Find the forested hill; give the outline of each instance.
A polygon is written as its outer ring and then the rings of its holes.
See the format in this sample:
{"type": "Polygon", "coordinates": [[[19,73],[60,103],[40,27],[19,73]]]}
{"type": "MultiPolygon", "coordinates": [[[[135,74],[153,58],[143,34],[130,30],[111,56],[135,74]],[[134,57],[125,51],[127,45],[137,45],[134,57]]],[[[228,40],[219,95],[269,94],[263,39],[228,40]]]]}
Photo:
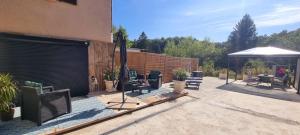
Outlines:
{"type": "MultiPolygon", "coordinates": [[[[114,41],[116,44],[116,38],[117,32],[122,32],[124,36],[127,40],[127,48],[137,48],[142,49],[149,52],[156,53],[163,53],[167,55],[181,57],[186,57],[199,58],[199,63],[205,67],[210,68],[214,68],[218,69],[221,68],[226,67],[227,55],[229,53],[235,52],[259,46],[273,46],[287,49],[300,51],[300,27],[296,30],[291,31],[283,30],[282,32],[269,35],[257,35],[255,23],[247,13],[234,27],[233,31],[229,33],[228,40],[224,42],[214,42],[208,39],[203,40],[199,40],[192,37],[172,37],[153,39],[148,39],[146,33],[142,32],[140,36],[136,39],[132,41],[128,40],[128,35],[125,28],[120,26],[119,28],[113,27],[114,37],[114,41]]],[[[241,67],[246,61],[240,63],[241,67]]]]}
{"type": "Polygon", "coordinates": [[[257,46],[276,46],[282,48],[290,49],[300,51],[300,27],[299,29],[292,31],[283,30],[283,31],[279,33],[275,33],[271,35],[267,36],[267,35],[262,36],[258,36],[258,39],[257,46]]]}

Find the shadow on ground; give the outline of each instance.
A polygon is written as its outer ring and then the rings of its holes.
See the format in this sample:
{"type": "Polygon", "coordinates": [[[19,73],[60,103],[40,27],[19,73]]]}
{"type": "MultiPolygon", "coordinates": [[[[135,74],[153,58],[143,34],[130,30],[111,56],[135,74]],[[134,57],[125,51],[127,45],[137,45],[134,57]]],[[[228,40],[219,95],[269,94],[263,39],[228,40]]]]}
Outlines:
{"type": "Polygon", "coordinates": [[[134,97],[141,99],[145,99],[152,96],[160,96],[164,94],[172,92],[172,90],[165,88],[162,87],[158,89],[150,89],[150,92],[148,92],[148,89],[146,89],[142,90],[142,91],[141,95],[138,91],[133,91],[135,92],[128,91],[125,93],[127,96],[134,97]]]}
{"type": "Polygon", "coordinates": [[[154,117],[161,114],[162,113],[166,112],[181,106],[188,103],[196,101],[198,99],[193,98],[195,99],[191,99],[187,101],[183,102],[179,104],[174,105],[174,106],[161,110],[157,112],[155,112],[145,116],[133,121],[122,125],[114,128],[101,134],[105,134],[105,135],[114,133],[115,132],[128,127],[134,124],[136,124],[147,119],[154,117]]]}
{"type": "Polygon", "coordinates": [[[239,107],[232,105],[226,104],[226,106],[223,106],[215,104],[209,104],[216,107],[218,107],[229,110],[238,112],[243,113],[257,117],[263,118],[271,120],[275,122],[285,123],[286,124],[299,126],[300,124],[300,122],[293,120],[288,119],[276,116],[277,115],[272,115],[264,113],[259,112],[249,109],[239,107]]]}
{"type": "Polygon", "coordinates": [[[300,102],[300,95],[297,94],[296,91],[294,92],[282,90],[272,89],[266,89],[263,87],[256,87],[244,85],[232,83],[228,84],[225,84],[221,86],[217,87],[217,89],[228,91],[236,92],[240,93],[253,95],[258,96],[259,96],[276,99],[295,102],[300,102]]]}

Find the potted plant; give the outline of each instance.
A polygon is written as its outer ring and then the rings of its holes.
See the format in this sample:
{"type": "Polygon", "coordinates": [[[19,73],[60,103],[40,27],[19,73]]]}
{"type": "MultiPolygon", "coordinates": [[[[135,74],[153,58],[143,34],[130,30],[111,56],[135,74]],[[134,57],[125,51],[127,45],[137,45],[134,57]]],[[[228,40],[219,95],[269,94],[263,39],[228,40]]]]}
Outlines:
{"type": "Polygon", "coordinates": [[[16,95],[16,92],[17,88],[16,84],[13,80],[11,75],[7,74],[0,74],[0,116],[2,121],[5,121],[12,120],[14,115],[14,105],[12,102],[12,101],[16,95]]]}
{"type": "Polygon", "coordinates": [[[227,69],[223,69],[219,70],[219,79],[226,79],[227,77],[227,69]]]}
{"type": "MultiPolygon", "coordinates": [[[[112,92],[117,90],[115,89],[117,88],[113,87],[113,80],[117,80],[119,73],[119,68],[116,67],[116,69],[115,67],[113,72],[110,68],[106,68],[104,72],[104,80],[106,88],[107,93],[108,92],[112,92]]],[[[116,84],[115,86],[117,86],[116,84]]]]}
{"type": "Polygon", "coordinates": [[[184,69],[178,68],[180,69],[174,70],[173,75],[174,73],[174,81],[173,79],[174,85],[174,92],[179,93],[180,93],[184,90],[185,86],[185,81],[188,76],[188,74],[186,70],[184,69]]]}

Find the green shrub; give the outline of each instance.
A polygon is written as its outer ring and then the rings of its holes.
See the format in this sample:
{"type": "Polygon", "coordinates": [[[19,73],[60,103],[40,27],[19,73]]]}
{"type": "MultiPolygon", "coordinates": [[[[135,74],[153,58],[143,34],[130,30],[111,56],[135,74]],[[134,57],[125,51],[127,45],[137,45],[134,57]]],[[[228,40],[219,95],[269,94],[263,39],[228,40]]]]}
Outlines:
{"type": "Polygon", "coordinates": [[[212,76],[216,73],[215,72],[214,62],[211,60],[207,61],[204,61],[203,64],[203,71],[205,76],[212,76]]]}
{"type": "Polygon", "coordinates": [[[112,69],[108,68],[107,67],[104,71],[104,80],[111,81],[118,79],[119,73],[119,67],[115,67],[113,72],[112,69]]]}
{"type": "Polygon", "coordinates": [[[227,73],[227,69],[224,68],[219,70],[218,69],[219,73],[226,74],[227,73]]]}
{"type": "Polygon", "coordinates": [[[253,75],[264,74],[272,74],[272,70],[266,66],[264,62],[260,60],[249,60],[248,62],[244,64],[243,70],[244,74],[246,73],[248,74],[247,70],[253,71],[252,72],[253,75]]]}
{"type": "Polygon", "coordinates": [[[177,69],[173,71],[174,76],[174,80],[183,81],[185,81],[188,76],[188,72],[184,69],[180,68],[177,69]]]}
{"type": "Polygon", "coordinates": [[[215,70],[214,70],[211,75],[213,77],[218,77],[219,75],[219,71],[215,70]]]}
{"type": "Polygon", "coordinates": [[[7,74],[0,74],[0,111],[8,111],[12,102],[12,101],[16,95],[16,92],[17,88],[16,84],[13,80],[11,75],[7,74]]]}

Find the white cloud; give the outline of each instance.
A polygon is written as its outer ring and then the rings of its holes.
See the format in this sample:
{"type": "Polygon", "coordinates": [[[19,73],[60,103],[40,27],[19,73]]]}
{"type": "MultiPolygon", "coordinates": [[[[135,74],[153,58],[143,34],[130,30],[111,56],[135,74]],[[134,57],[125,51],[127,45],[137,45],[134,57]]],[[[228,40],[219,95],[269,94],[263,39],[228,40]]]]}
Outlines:
{"type": "Polygon", "coordinates": [[[296,23],[300,23],[300,6],[298,5],[292,5],[294,6],[288,5],[276,5],[273,11],[267,13],[262,15],[260,15],[254,18],[255,24],[256,22],[257,27],[266,27],[282,25],[292,24],[296,23]]]}
{"type": "Polygon", "coordinates": [[[225,12],[241,9],[241,7],[239,6],[233,5],[235,6],[222,7],[218,7],[206,8],[196,9],[198,8],[189,9],[185,11],[183,11],[183,16],[201,16],[205,15],[218,14],[225,12]]]}
{"type": "Polygon", "coordinates": [[[193,16],[199,14],[197,12],[193,11],[187,11],[182,15],[187,16],[193,16]]]}
{"type": "Polygon", "coordinates": [[[223,0],[225,1],[215,2],[217,3],[202,5],[206,2],[200,1],[196,2],[192,5],[186,8],[184,9],[186,10],[181,11],[181,15],[186,16],[193,16],[210,15],[214,15],[218,14],[229,13],[237,11],[244,13],[246,8],[260,4],[263,1],[259,0],[242,0],[238,1],[234,0],[223,0]]]}

